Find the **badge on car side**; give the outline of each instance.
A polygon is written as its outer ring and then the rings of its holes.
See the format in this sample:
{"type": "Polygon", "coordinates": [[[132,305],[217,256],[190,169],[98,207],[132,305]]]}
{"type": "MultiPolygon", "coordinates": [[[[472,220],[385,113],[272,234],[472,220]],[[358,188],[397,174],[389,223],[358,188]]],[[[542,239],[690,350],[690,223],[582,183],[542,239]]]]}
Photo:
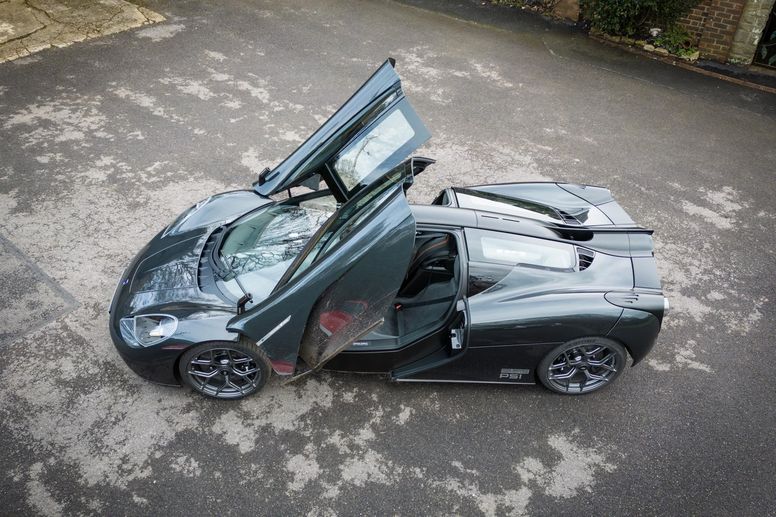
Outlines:
{"type": "Polygon", "coordinates": [[[528,375],[530,370],[526,369],[502,368],[500,372],[499,379],[504,380],[522,380],[524,375],[528,375]]]}

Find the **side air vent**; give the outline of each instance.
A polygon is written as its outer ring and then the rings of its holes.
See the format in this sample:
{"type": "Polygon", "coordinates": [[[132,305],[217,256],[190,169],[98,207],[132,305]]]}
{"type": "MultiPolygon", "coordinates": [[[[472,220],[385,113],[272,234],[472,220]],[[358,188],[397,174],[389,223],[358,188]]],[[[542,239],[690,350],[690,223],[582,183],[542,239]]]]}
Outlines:
{"type": "Polygon", "coordinates": [[[578,270],[582,271],[588,268],[592,263],[594,259],[595,255],[594,251],[583,248],[578,247],[576,248],[578,259],[578,270]]]}
{"type": "Polygon", "coordinates": [[[210,294],[218,295],[218,289],[216,285],[214,275],[208,258],[212,252],[220,233],[223,231],[223,227],[220,227],[211,233],[206,242],[199,259],[197,280],[199,288],[203,292],[210,294]]]}
{"type": "Polygon", "coordinates": [[[562,217],[563,221],[565,224],[574,225],[581,225],[580,221],[576,218],[570,214],[562,210],[557,210],[558,214],[562,217]]]}

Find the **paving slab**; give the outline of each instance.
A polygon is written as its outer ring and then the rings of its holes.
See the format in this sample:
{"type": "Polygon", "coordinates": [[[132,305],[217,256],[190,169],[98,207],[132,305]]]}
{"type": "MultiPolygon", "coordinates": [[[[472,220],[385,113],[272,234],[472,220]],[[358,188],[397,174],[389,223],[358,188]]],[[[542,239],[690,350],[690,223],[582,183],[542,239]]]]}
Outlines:
{"type": "Polygon", "coordinates": [[[144,25],[163,21],[164,17],[150,9],[122,0],[5,0],[0,3],[0,62],[21,58],[51,47],[61,48],[82,41],[119,32],[144,25]]]}

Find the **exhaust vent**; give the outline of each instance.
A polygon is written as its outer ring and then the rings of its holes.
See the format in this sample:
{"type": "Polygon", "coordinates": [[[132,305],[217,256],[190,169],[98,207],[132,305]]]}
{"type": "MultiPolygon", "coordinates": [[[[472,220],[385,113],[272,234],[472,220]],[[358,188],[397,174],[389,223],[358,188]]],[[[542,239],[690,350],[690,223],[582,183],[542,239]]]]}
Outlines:
{"type": "Polygon", "coordinates": [[[581,225],[580,221],[575,217],[568,213],[562,210],[557,210],[558,214],[560,215],[563,220],[564,224],[575,225],[581,225]]]}
{"type": "Polygon", "coordinates": [[[209,256],[212,252],[219,235],[223,231],[223,227],[219,227],[209,235],[199,259],[198,272],[198,285],[201,291],[210,294],[218,295],[218,289],[216,285],[213,272],[208,259],[209,256]]]}
{"type": "Polygon", "coordinates": [[[588,268],[592,263],[594,259],[595,255],[594,251],[583,248],[578,247],[576,248],[578,259],[578,270],[582,271],[588,268]]]}

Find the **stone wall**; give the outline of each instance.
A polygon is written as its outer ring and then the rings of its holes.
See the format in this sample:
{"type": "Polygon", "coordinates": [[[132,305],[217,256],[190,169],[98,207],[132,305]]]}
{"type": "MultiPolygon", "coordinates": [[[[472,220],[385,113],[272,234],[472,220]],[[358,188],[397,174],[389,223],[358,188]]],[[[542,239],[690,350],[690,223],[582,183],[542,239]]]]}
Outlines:
{"type": "Polygon", "coordinates": [[[738,28],[734,37],[728,59],[730,62],[747,65],[751,63],[771,11],[773,9],[775,0],[749,0],[746,5],[741,16],[738,28]]]}

